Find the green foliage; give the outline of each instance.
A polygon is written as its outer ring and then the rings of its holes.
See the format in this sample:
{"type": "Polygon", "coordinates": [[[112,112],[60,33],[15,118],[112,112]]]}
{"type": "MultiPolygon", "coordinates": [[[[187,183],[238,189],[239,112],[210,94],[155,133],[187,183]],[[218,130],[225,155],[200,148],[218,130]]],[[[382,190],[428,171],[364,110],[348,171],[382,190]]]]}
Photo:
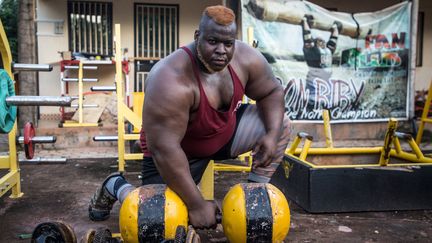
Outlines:
{"type": "Polygon", "coordinates": [[[1,20],[7,36],[11,50],[13,60],[17,61],[17,41],[18,19],[18,0],[2,0],[0,4],[0,18],[1,20]]]}

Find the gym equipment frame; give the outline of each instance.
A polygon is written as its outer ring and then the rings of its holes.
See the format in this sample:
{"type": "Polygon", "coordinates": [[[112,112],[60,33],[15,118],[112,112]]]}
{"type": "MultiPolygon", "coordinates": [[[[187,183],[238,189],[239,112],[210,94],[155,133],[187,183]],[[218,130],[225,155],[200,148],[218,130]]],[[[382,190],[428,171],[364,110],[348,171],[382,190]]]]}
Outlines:
{"type": "MultiPolygon", "coordinates": [[[[396,131],[397,121],[390,119],[384,141],[384,145],[380,147],[370,147],[336,148],[332,147],[331,136],[326,136],[327,148],[311,148],[312,137],[304,133],[299,133],[286,153],[283,161],[272,178],[270,182],[278,187],[290,199],[311,213],[400,210],[432,209],[432,158],[425,157],[411,135],[396,131]],[[400,140],[406,141],[412,151],[407,152],[402,149],[400,140]],[[303,148],[297,148],[303,139],[304,143],[303,148]]],[[[329,122],[324,120],[326,134],[331,134],[329,122]]]]}

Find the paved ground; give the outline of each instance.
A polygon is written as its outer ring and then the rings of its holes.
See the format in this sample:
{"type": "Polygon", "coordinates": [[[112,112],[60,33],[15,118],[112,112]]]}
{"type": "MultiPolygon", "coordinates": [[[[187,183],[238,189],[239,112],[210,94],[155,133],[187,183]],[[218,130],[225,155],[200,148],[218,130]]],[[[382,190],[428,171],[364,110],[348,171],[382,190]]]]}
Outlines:
{"type": "MultiPolygon", "coordinates": [[[[74,229],[79,240],[89,228],[95,228],[101,226],[107,227],[114,232],[118,232],[118,213],[119,207],[117,203],[109,220],[99,223],[91,222],[87,216],[87,206],[91,196],[104,177],[114,170],[116,159],[106,156],[105,152],[98,154],[107,158],[70,159],[64,164],[22,164],[22,188],[25,195],[19,199],[11,199],[5,195],[0,200],[0,242],[29,242],[29,239],[20,239],[19,237],[32,232],[35,226],[42,222],[60,220],[70,224],[74,229]]],[[[290,201],[292,215],[290,229],[286,242],[432,242],[432,211],[404,211],[361,213],[327,214],[309,214],[290,201]]],[[[219,173],[216,177],[216,198],[221,200],[231,185],[245,180],[245,174],[233,173],[219,173]]],[[[220,229],[218,230],[200,232],[205,242],[227,242],[220,229]]],[[[128,167],[126,176],[133,184],[138,185],[138,175],[139,167],[138,163],[130,162],[128,167]]],[[[89,153],[85,148],[79,152],[84,156],[89,153]]]]}

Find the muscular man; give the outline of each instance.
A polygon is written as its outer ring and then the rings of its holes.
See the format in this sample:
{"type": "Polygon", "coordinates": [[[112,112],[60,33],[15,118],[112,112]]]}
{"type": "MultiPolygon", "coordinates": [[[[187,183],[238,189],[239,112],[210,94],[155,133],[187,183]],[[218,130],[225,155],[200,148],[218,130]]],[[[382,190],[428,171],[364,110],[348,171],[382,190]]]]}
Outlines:
{"type": "Polygon", "coordinates": [[[316,79],[318,78],[323,82],[328,82],[332,73],[331,69],[332,61],[332,57],[336,49],[336,46],[339,33],[342,27],[341,23],[337,21],[331,26],[331,35],[328,41],[326,43],[321,37],[313,38],[311,34],[311,27],[313,24],[314,19],[312,15],[305,15],[302,20],[303,42],[304,43],[303,48],[304,57],[309,69],[306,79],[306,89],[309,90],[309,106],[314,109],[323,108],[322,105],[326,108],[330,108],[331,104],[319,104],[315,101],[318,95],[317,90],[319,88],[316,79]]]}
{"type": "MultiPolygon", "coordinates": [[[[146,82],[143,112],[143,128],[141,134],[142,148],[144,152],[142,184],[165,183],[182,198],[188,209],[190,223],[197,228],[213,227],[216,223],[215,213],[216,209],[215,203],[204,200],[197,186],[209,161],[213,159],[218,160],[234,158],[241,154],[253,149],[253,169],[249,176],[250,181],[267,182],[281,161],[289,139],[289,127],[288,120],[284,118],[284,95],[282,87],[273,75],[269,66],[262,55],[247,44],[235,40],[236,34],[235,16],[231,10],[222,6],[213,6],[205,9],[200,22],[199,28],[194,35],[194,41],[174,52],[153,67],[146,82]],[[242,105],[243,94],[256,101],[256,105],[242,105]]],[[[103,220],[107,218],[114,202],[118,199],[122,201],[127,193],[133,188],[121,175],[115,174],[108,177],[90,202],[89,215],[92,220],[103,220]]]]}

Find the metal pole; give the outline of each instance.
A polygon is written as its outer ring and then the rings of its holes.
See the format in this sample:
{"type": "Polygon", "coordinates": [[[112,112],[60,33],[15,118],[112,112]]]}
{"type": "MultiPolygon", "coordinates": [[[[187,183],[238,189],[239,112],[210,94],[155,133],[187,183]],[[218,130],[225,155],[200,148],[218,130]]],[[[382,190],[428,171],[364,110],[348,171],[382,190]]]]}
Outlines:
{"type": "Polygon", "coordinates": [[[91,86],[91,91],[116,91],[116,87],[114,86],[93,86],[92,88],[91,86]]]}
{"type": "MultiPolygon", "coordinates": [[[[36,136],[32,138],[31,137],[31,142],[36,144],[43,143],[55,143],[56,141],[56,137],[54,136],[36,136]]],[[[22,136],[18,137],[18,142],[21,144],[25,143],[24,142],[24,138],[25,137],[22,136]]]]}
{"type": "Polygon", "coordinates": [[[100,136],[95,136],[93,137],[93,141],[97,142],[114,141],[118,141],[118,136],[114,135],[102,135],[100,136]]]}
{"type": "Polygon", "coordinates": [[[14,72],[19,71],[37,71],[48,72],[52,71],[53,68],[52,65],[44,64],[29,64],[17,63],[13,63],[12,66],[12,68],[14,72]]]}
{"type": "MultiPolygon", "coordinates": [[[[86,70],[96,70],[99,68],[96,66],[83,66],[83,69],[86,70]]],[[[75,65],[68,65],[63,67],[66,69],[79,69],[79,67],[75,65]]]]}
{"type": "Polygon", "coordinates": [[[10,96],[6,98],[6,102],[8,105],[21,106],[70,106],[72,101],[74,100],[74,98],[69,96],[57,97],[59,96],[10,96]]]}

